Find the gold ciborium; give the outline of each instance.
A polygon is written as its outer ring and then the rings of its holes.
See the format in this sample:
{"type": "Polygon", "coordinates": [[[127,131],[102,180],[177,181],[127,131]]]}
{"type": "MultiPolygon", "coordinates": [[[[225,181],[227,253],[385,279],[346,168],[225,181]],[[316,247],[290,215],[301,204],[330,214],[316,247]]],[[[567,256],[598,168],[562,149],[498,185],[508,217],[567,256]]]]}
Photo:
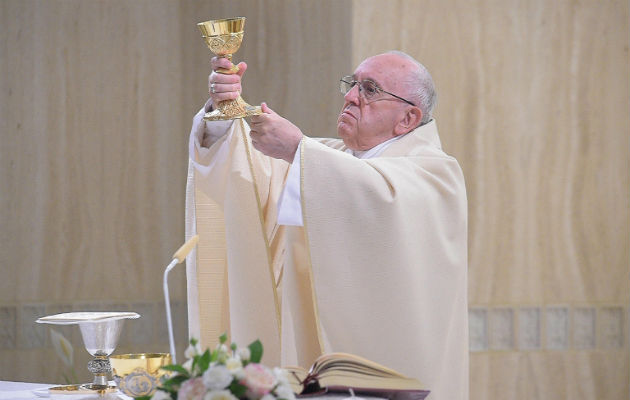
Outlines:
{"type": "Polygon", "coordinates": [[[129,396],[134,398],[153,395],[157,389],[161,384],[160,379],[168,372],[160,368],[171,364],[171,355],[168,353],[138,353],[134,354],[113,355],[109,357],[115,381],[120,391],[129,396]]]}
{"type": "MultiPolygon", "coordinates": [[[[203,22],[197,24],[206,43],[211,52],[218,56],[232,60],[232,54],[238,50],[243,40],[245,17],[238,17],[234,18],[222,19],[203,22]]],[[[263,114],[260,108],[248,104],[239,96],[237,99],[220,101],[214,111],[205,114],[204,119],[209,121],[228,120],[263,114]]],[[[235,65],[230,69],[219,68],[216,72],[227,74],[234,74],[240,70],[235,65]]]]}

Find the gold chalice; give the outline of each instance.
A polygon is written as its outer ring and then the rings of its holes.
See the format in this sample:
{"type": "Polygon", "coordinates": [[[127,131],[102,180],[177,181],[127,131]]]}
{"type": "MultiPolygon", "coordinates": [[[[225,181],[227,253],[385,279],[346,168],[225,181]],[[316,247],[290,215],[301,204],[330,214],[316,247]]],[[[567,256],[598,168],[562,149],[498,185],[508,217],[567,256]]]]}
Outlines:
{"type": "MultiPolygon", "coordinates": [[[[202,22],[197,24],[206,43],[211,52],[220,57],[226,58],[231,61],[232,55],[239,49],[243,39],[244,31],[245,17],[238,17],[234,18],[221,19],[202,22]]],[[[209,121],[228,120],[247,117],[262,114],[260,107],[252,106],[248,104],[239,96],[237,99],[220,101],[214,111],[205,114],[204,119],[209,121]]],[[[216,71],[227,74],[234,74],[240,70],[234,65],[231,69],[226,69],[221,68],[216,71]]]]}

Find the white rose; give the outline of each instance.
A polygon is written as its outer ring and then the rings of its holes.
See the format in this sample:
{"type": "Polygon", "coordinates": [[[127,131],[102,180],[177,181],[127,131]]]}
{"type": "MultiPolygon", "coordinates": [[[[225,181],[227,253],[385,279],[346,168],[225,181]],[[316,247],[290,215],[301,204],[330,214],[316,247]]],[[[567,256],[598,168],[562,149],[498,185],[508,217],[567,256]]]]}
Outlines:
{"type": "Polygon", "coordinates": [[[192,367],[193,359],[191,358],[182,364],[182,367],[186,369],[189,373],[192,372],[192,367]]]}
{"type": "Polygon", "coordinates": [[[240,381],[244,380],[246,375],[244,369],[242,368],[240,369],[232,372],[233,376],[239,381],[240,381]]]}
{"type": "Polygon", "coordinates": [[[223,389],[227,387],[232,383],[233,377],[229,370],[225,366],[221,365],[217,365],[210,368],[204,372],[203,377],[203,382],[206,387],[211,390],[218,390],[223,389]]]}
{"type": "Polygon", "coordinates": [[[267,394],[263,396],[260,400],[276,400],[276,399],[273,395],[269,394],[267,394]]]}
{"type": "Polygon", "coordinates": [[[205,395],[203,400],[238,400],[238,398],[233,395],[229,390],[223,390],[219,391],[210,391],[205,395]]]}
{"type": "Polygon", "coordinates": [[[283,384],[285,385],[280,385],[275,389],[275,393],[278,398],[280,399],[291,400],[295,400],[295,395],[292,389],[288,384],[283,384]]]}
{"type": "Polygon", "coordinates": [[[237,353],[241,360],[249,360],[251,356],[251,353],[249,348],[245,347],[244,348],[240,348],[237,353]]]}
{"type": "Polygon", "coordinates": [[[266,367],[260,364],[250,363],[242,370],[246,373],[244,379],[239,382],[246,386],[247,390],[246,394],[248,398],[258,399],[262,398],[265,394],[269,394],[276,385],[277,381],[270,370],[266,367]]]}
{"type": "Polygon", "coordinates": [[[277,367],[273,368],[273,373],[279,384],[289,384],[288,375],[287,371],[281,368],[277,367]]]}
{"type": "Polygon", "coordinates": [[[226,344],[218,344],[217,346],[217,350],[222,353],[227,353],[229,349],[228,348],[226,344]]]}
{"type": "Polygon", "coordinates": [[[157,390],[152,396],[151,399],[154,400],[171,400],[170,394],[166,392],[161,390],[157,390]]]}
{"type": "Polygon", "coordinates": [[[192,358],[196,355],[198,355],[202,353],[199,343],[196,343],[194,347],[191,343],[185,351],[184,355],[187,359],[191,359],[192,358]]]}
{"type": "Polygon", "coordinates": [[[234,374],[238,371],[243,367],[241,360],[237,357],[231,357],[226,360],[225,365],[228,370],[234,374]]]}

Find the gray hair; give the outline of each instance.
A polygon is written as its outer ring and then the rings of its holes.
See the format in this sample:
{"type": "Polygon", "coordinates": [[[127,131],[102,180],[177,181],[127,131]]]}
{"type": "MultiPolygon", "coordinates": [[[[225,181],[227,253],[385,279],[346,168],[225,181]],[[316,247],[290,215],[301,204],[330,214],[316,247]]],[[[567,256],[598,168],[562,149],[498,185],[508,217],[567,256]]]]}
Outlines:
{"type": "Polygon", "coordinates": [[[418,61],[409,55],[401,51],[394,50],[386,53],[393,54],[409,60],[416,64],[418,70],[412,71],[405,79],[408,81],[406,83],[409,88],[410,96],[410,100],[419,107],[422,112],[422,116],[421,125],[429,122],[432,117],[432,113],[437,101],[437,94],[432,77],[426,68],[418,61]]]}

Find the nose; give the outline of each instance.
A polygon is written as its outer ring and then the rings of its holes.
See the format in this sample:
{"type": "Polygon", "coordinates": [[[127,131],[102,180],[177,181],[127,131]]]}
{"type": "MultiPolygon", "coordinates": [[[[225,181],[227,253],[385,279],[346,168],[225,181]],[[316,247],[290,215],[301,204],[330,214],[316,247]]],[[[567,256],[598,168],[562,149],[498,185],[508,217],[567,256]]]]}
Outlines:
{"type": "Polygon", "coordinates": [[[347,103],[351,103],[357,105],[359,104],[359,99],[360,95],[359,88],[359,84],[355,84],[344,96],[344,98],[347,103]]]}

